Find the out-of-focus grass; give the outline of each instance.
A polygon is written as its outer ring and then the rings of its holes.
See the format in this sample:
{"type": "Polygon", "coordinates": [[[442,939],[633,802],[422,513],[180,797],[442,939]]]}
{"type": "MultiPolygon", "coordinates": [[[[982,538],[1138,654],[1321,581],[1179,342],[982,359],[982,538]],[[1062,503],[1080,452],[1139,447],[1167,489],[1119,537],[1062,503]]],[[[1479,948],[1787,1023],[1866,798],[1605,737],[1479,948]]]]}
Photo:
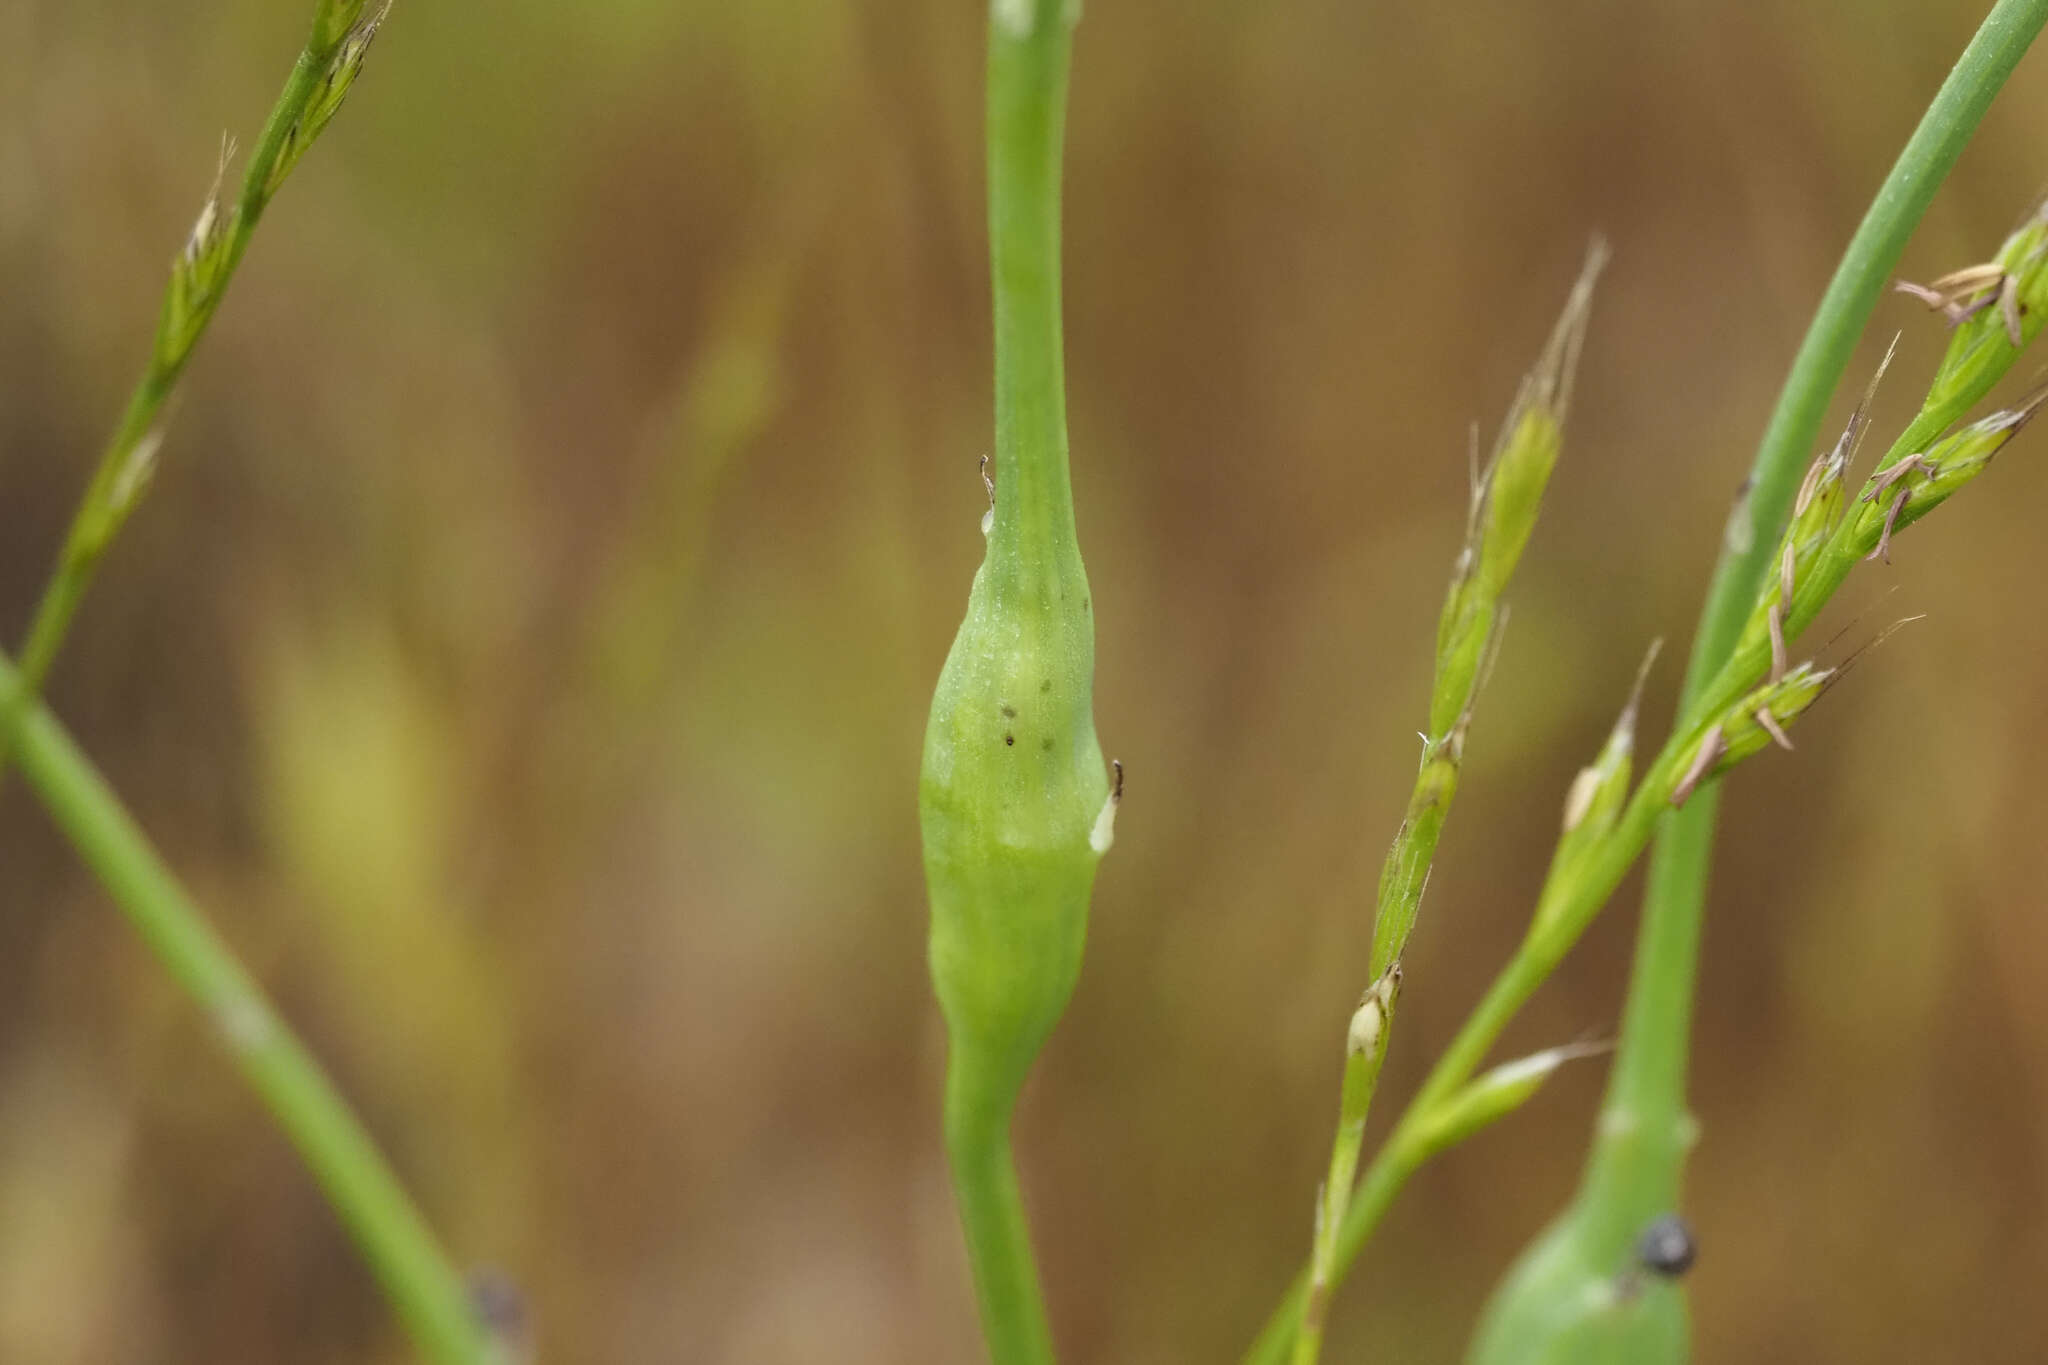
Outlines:
{"type": "MultiPolygon", "coordinates": [[[[521,0],[484,36],[460,8],[409,8],[258,242],[181,400],[177,458],[107,564],[50,694],[341,1075],[451,1243],[527,1285],[549,1357],[761,1361],[967,1359],[974,1327],[936,1140],[937,1020],[927,995],[912,783],[925,704],[976,556],[988,403],[977,8],[942,3],[556,6],[521,0]]],[[[1133,779],[1081,989],[1026,1108],[1020,1141],[1056,1323],[1073,1362],[1227,1358],[1292,1271],[1327,1141],[1328,1070],[1371,930],[1356,912],[1415,758],[1400,717],[1423,707],[1433,600],[1464,515],[1465,426],[1512,385],[1590,228],[1617,245],[1559,467],[1433,880],[1386,1084],[1406,1090],[1525,922],[1566,786],[1647,638],[1687,631],[1733,486],[1840,242],[1980,7],[1829,2],[1797,10],[1184,5],[1169,26],[1140,7],[1093,4],[1078,35],[1068,177],[1068,347],[1077,493],[1100,615],[1099,723],[1133,779]]],[[[1701,1359],[2029,1360],[2048,1323],[2028,1288],[2048,1273],[2048,931],[2038,754],[2048,638],[2031,607],[2048,470],[2022,445],[1992,472],[2001,489],[1901,542],[1894,598],[1858,592],[1865,625],[1930,609],[1802,729],[1799,757],[1735,779],[1711,912],[1696,1093],[1707,1135],[1693,1169],[1701,1359]]],[[[342,1234],[19,789],[0,794],[0,1359],[103,1361],[403,1358],[342,1234]]],[[[150,307],[227,123],[262,103],[300,20],[264,6],[25,2],[0,8],[0,623],[18,630],[152,324],[150,307]]],[[[1418,1181],[1340,1312],[1370,1313],[1390,1358],[1447,1358],[1503,1264],[1569,1188],[1598,1083],[1589,1071],[1418,1181]]],[[[1923,279],[2000,237],[2048,176],[2048,65],[2026,62],[1907,257],[1923,279]]],[[[1611,1026],[1625,969],[1626,916],[1600,927],[1516,1033],[1531,1045],[1611,1026]]],[[[1902,374],[1931,367],[1941,330],[1901,300],[1902,374]]]]}

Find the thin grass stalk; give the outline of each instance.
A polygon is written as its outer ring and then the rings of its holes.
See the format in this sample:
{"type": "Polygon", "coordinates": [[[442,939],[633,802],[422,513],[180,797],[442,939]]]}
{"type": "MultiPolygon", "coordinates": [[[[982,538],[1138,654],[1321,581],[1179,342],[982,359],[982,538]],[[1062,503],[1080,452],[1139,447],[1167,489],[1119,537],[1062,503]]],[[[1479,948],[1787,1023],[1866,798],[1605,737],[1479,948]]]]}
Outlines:
{"type": "Polygon", "coordinates": [[[1388,1045],[1393,1010],[1402,977],[1397,964],[1380,976],[1355,1012],[1349,1030],[1346,1061],[1340,1092],[1340,1113],[1327,1174],[1317,1199],[1309,1269],[1309,1290],[1304,1299],[1292,1359],[1293,1365],[1315,1365],[1320,1356],[1338,1247],[1337,1239],[1351,1200],[1367,1120],[1388,1045]]]}
{"type": "MultiPolygon", "coordinates": [[[[1588,1349],[1572,1331],[1624,1334],[1644,1361],[1682,1358],[1689,1333],[1678,1277],[1651,1274],[1633,1304],[1583,1328],[1562,1322],[1554,1301],[1629,1262],[1647,1231],[1679,1210],[1686,1159],[1697,1129],[1685,1100],[1688,1050],[1719,791],[1708,788],[1667,819],[1653,849],[1619,1044],[1579,1193],[1557,1223],[1520,1260],[1490,1305],[1474,1358],[1505,1361],[1531,1359],[1532,1321],[1543,1315],[1555,1324],[1557,1352],[1588,1349]]],[[[1739,510],[1716,567],[1681,695],[1681,712],[1706,701],[1713,682],[1734,655],[1779,547],[1776,532],[1785,522],[1822,417],[1911,233],[2008,76],[2048,20],[2045,0],[2000,0],[1961,56],[1870,206],[1816,312],[1755,457],[1747,506],[1739,510]]],[[[1971,391],[1934,394],[1879,468],[1921,451],[1989,387],[1988,379],[1971,391]]],[[[1994,339],[1999,352],[2014,355],[2042,322],[2035,309],[2026,335],[1994,339]]],[[[1814,611],[1834,586],[1809,580],[1798,585],[1814,611]]],[[[1836,555],[1823,571],[1844,575],[1853,559],[1836,555]]],[[[1987,314],[1976,330],[1991,332],[2001,325],[1987,314]]]]}
{"type": "MultiPolygon", "coordinates": [[[[1720,662],[1707,666],[1695,650],[1681,722],[1609,832],[1573,858],[1569,877],[1555,861],[1530,932],[1439,1060],[1367,1170],[1338,1235],[1332,1288],[1348,1269],[1405,1179],[1437,1150],[1421,1139],[1468,1081],[1501,1032],[1584,931],[1658,827],[1718,720],[1752,696],[1773,663],[1753,650],[1729,652],[1753,608],[1777,543],[1755,531],[1782,523],[1798,485],[1799,463],[1866,320],[1911,230],[1994,96],[2048,17],[2048,0],[2000,0],[1944,84],[1867,215],[1807,337],[1760,451],[1757,474],[1736,519],[1743,531],[1729,537],[1711,594],[1702,630],[1732,616],[1720,662]],[[1753,575],[1741,593],[1742,573],[1753,575]]],[[[1244,1358],[1245,1365],[1278,1365],[1287,1359],[1310,1288],[1310,1271],[1303,1270],[1244,1358]]],[[[1789,635],[1809,622],[1853,561],[1838,538],[1824,561],[1827,567],[1800,585],[1798,607],[1783,625],[1789,635]]],[[[1677,818],[1714,797],[1711,783],[1693,792],[1688,782],[1677,818]]],[[[1900,441],[1919,438],[1927,427],[1918,421],[1900,441]]],[[[1660,886],[1677,873],[1652,873],[1660,886]]],[[[1683,1015],[1689,1019],[1689,983],[1683,1015]]]]}
{"type": "MultiPolygon", "coordinates": [[[[179,884],[105,781],[51,713],[38,703],[17,719],[15,752],[23,775],[69,841],[171,976],[208,1017],[221,1044],[302,1157],[361,1251],[382,1289],[424,1356],[440,1365],[500,1365],[502,1354],[472,1313],[466,1286],[376,1146],[323,1070],[179,884]]],[[[0,686],[20,681],[12,664],[0,656],[0,686]]]]}
{"type": "Polygon", "coordinates": [[[1348,1026],[1339,1115],[1327,1174],[1317,1197],[1309,1281],[1292,1365],[1315,1365],[1320,1353],[1337,1246],[1362,1148],[1364,1132],[1389,1042],[1400,992],[1403,952],[1416,922],[1440,837],[1455,795],[1474,706],[1491,664],[1505,617],[1503,597],[1531,533],[1557,459],[1594,287],[1608,257],[1605,244],[1596,240],[1538,363],[1521,385],[1483,475],[1476,468],[1466,537],[1440,617],[1428,733],[1406,813],[1383,865],[1377,893],[1368,986],[1348,1026]]]}
{"type": "MultiPolygon", "coordinates": [[[[1426,1159],[1484,1125],[1452,1125],[1448,1117],[1466,1106],[1474,1074],[1504,1029],[1589,927],[1672,808],[1696,801],[1723,772],[1783,736],[1841,673],[1808,663],[1778,671],[1769,647],[1738,649],[1666,742],[1624,804],[1609,808],[1589,839],[1584,824],[1567,823],[1525,938],[1433,1067],[1362,1179],[1362,1187],[1382,1183],[1391,1170],[1401,1179],[1426,1159]],[[1450,1126],[1458,1129],[1453,1142],[1437,1139],[1450,1126]]],[[[1885,513],[1861,499],[1838,518],[1783,628],[1786,641],[1796,640],[1847,574],[1843,566],[1864,560],[1879,542],[1885,513]]],[[[2018,411],[1996,414],[1932,447],[1930,454],[1964,478],[1974,477],[2048,398],[2038,394],[2018,411]]],[[[1244,1360],[1274,1365],[1286,1359],[1310,1279],[1304,1270],[1244,1360]]],[[[1337,1239],[1336,1280],[1349,1269],[1384,1209],[1351,1209],[1337,1239]]],[[[1624,770],[1600,780],[1609,797],[1628,779],[1624,770]]],[[[1617,725],[1617,735],[1626,734],[1634,702],[1617,725]]],[[[1611,739],[1602,761],[1587,771],[1599,773],[1616,742],[1611,739]]],[[[1877,486],[1888,476],[1880,470],[1868,482],[1877,486]]],[[[1581,801],[1577,783],[1568,813],[1581,801]]],[[[1590,809],[1602,811],[1604,801],[1596,796],[1590,809]]]]}
{"type": "Polygon", "coordinates": [[[331,119],[359,73],[388,6],[366,14],[366,0],[320,0],[305,43],[248,159],[239,193],[224,204],[218,179],[173,266],[150,356],[76,510],[24,641],[11,690],[0,690],[0,781],[9,763],[10,713],[28,707],[43,689],[81,603],[108,548],[149,488],[161,444],[164,408],[225,293],[259,220],[289,173],[331,119]]]}
{"type": "MultiPolygon", "coordinates": [[[[1737,510],[1747,529],[1724,540],[1687,670],[1680,711],[1699,702],[1730,657],[1752,604],[1771,569],[1777,529],[1784,523],[1829,402],[1913,231],[1994,98],[2048,19],[2048,0],[1999,0],[1958,60],[1877,194],[1847,249],[1807,331],[1754,460],[1746,507],[1737,510]]],[[[1605,1110],[1676,1117],[1683,1106],[1685,1063],[1702,915],[1719,794],[1708,789],[1665,822],[1652,855],[1639,948],[1605,1110]]],[[[1917,449],[1961,414],[1953,409],[1924,414],[1903,434],[1886,462],[1917,449]]],[[[1615,1167],[1596,1140],[1594,1166],[1610,1173],[1615,1167]]],[[[1676,1177],[1657,1183],[1675,1199],[1676,1177]]]]}
{"type": "MultiPolygon", "coordinates": [[[[1697,850],[1681,834],[1703,823],[1694,810],[1714,811],[1711,791],[1704,802],[1690,803],[1666,824],[1653,851],[1644,923],[1617,1065],[1604,1111],[1675,1115],[1684,1102],[1685,1046],[1691,1015],[1689,983],[1695,972],[1705,864],[1692,861],[1711,845],[1711,828],[1697,850]]],[[[2014,325],[1989,310],[1959,327],[1920,411],[1876,464],[1879,471],[1901,470],[1940,448],[1936,442],[2007,373],[2048,322],[2048,206],[2039,206],[1991,263],[2011,284],[2020,311],[2014,325]]],[[[1862,541],[1850,545],[1846,529],[1826,553],[1800,568],[1792,604],[1783,621],[1786,629],[1803,628],[1867,551],[1862,541]]],[[[1719,649],[1725,662],[1731,653],[1759,649],[1751,606],[1748,627],[1739,609],[1702,623],[1694,662],[1719,649]]],[[[1882,495],[1874,479],[1858,503],[1867,522],[1882,495]]],[[[1895,524],[1906,524],[1932,506],[1920,496],[1895,524]]],[[[1884,486],[1920,494],[1918,473],[1884,486]]],[[[2036,4],[2028,36],[2040,31],[2048,6],[2036,4]]],[[[1732,574],[1733,556],[1724,552],[1720,573],[1732,574]]],[[[2024,405],[2011,418],[2031,417],[2032,406],[2024,405]]],[[[1615,1168],[1595,1158],[1604,1178],[1615,1168]]],[[[1675,1181],[1664,1188],[1675,1199],[1675,1181]]]]}

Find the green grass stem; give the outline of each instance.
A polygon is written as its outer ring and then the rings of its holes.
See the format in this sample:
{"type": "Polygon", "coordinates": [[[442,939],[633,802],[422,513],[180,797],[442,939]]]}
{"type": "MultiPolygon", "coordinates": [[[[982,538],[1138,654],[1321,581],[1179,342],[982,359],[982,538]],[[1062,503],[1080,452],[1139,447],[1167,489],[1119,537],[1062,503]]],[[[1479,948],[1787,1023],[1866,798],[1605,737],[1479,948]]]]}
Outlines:
{"type": "Polygon", "coordinates": [[[973,1068],[956,1063],[949,1070],[945,1106],[945,1135],[956,1201],[970,1258],[985,1344],[995,1365],[1050,1365],[1056,1358],[1011,1146],[1010,1129],[1014,1104],[997,1095],[979,1092],[973,1068]]]}
{"type": "MultiPolygon", "coordinates": [[[[2048,0],[1999,0],[1950,72],[1865,214],[1813,316],[1754,459],[1745,509],[1748,533],[1724,540],[1690,658],[1680,705],[1681,715],[1703,698],[1728,659],[1766,576],[1783,525],[1830,402],[1910,236],[2007,78],[2048,19],[2048,0]]],[[[1637,954],[1605,1111],[1671,1122],[1683,1118],[1686,1060],[1700,932],[1718,801],[1711,787],[1668,818],[1652,853],[1637,954]]],[[[1633,1167],[1620,1147],[1596,1141],[1590,1180],[1634,1183],[1633,1167]]],[[[1650,1203],[1675,1202],[1677,1171],[1643,1182],[1650,1203]]],[[[1907,439],[1933,436],[1917,427],[1907,439]]]]}
{"type": "MultiPolygon", "coordinates": [[[[2048,20],[2048,0],[1999,0],[1961,56],[1906,145],[1847,248],[1809,327],[1755,457],[1745,510],[1748,532],[1724,543],[1697,632],[1680,705],[1682,715],[1708,699],[1715,679],[1728,665],[1751,608],[1773,567],[1777,539],[1830,401],[1911,234],[2008,76],[2048,20]]],[[[1571,1221],[1595,1264],[1626,1256],[1651,1220],[1677,1209],[1695,1126],[1685,1100],[1688,1051],[1719,792],[1710,785],[1665,819],[1651,854],[1641,924],[1615,1061],[1571,1221]]],[[[1916,419],[1882,464],[1922,448],[1961,414],[1959,404],[1916,419]]],[[[1831,592],[1833,585],[1801,584],[1802,599],[1831,592]]],[[[1837,555],[1828,566],[1838,578],[1849,566],[1837,555]]]]}
{"type": "MultiPolygon", "coordinates": [[[[438,1365],[497,1365],[501,1354],[471,1313],[466,1286],[362,1125],[321,1068],[176,880],[102,777],[47,708],[37,703],[17,715],[13,729],[20,770],[64,834],[180,988],[204,1011],[221,1043],[307,1164],[424,1356],[438,1365]]],[[[0,657],[0,687],[19,684],[15,667],[0,657]]]]}
{"type": "Polygon", "coordinates": [[[1339,1113],[1327,1174],[1317,1198],[1309,1276],[1292,1365],[1314,1365],[1319,1358],[1338,1248],[1365,1131],[1398,1005],[1402,954],[1415,925],[1442,830],[1456,793],[1471,716],[1506,615],[1502,599],[1531,535],[1558,455],[1595,284],[1609,257],[1605,244],[1596,240],[1539,360],[1518,390],[1485,471],[1476,478],[1466,537],[1440,617],[1428,732],[1405,816],[1384,862],[1376,896],[1368,986],[1348,1029],[1339,1113]]]}

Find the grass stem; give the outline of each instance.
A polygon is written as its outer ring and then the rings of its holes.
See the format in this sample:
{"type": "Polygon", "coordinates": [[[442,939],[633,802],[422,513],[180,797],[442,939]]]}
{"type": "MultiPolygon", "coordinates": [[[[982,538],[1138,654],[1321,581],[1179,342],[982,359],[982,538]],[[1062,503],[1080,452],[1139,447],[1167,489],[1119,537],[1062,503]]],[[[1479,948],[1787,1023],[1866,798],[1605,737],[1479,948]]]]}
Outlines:
{"type": "MultiPolygon", "coordinates": [[[[1862,333],[1912,233],[1995,97],[2048,18],[2048,0],[1999,0],[1956,63],[1870,205],[1815,312],[1754,459],[1745,510],[1750,534],[1724,542],[1689,660],[1680,714],[1701,700],[1730,657],[1761,586],[1822,421],[1862,333]]],[[[1588,1205],[1612,1210],[1611,1237],[1625,1247],[1647,1221],[1676,1206],[1691,1124],[1684,1098],[1688,1043],[1719,790],[1710,786],[1666,819],[1652,851],[1641,926],[1620,1039],[1587,1174],[1588,1205]],[[1622,1141],[1619,1133],[1655,1128],[1666,1136],[1661,1142],[1622,1141]]]]}
{"type": "MultiPolygon", "coordinates": [[[[176,880],[98,772],[46,707],[33,703],[14,723],[15,751],[22,773],[79,854],[178,985],[203,1009],[232,1059],[310,1168],[423,1354],[438,1365],[493,1365],[500,1353],[470,1311],[465,1285],[379,1151],[324,1072],[176,880]]],[[[18,685],[17,670],[0,657],[0,687],[18,685]]]]}
{"type": "MultiPolygon", "coordinates": [[[[1766,431],[1744,502],[1715,573],[1687,678],[1679,725],[1611,830],[1573,861],[1554,863],[1532,929],[1437,1063],[1367,1171],[1337,1233],[1329,1286],[1348,1269],[1401,1184],[1438,1149],[1417,1138],[1472,1075],[1502,1031],[1588,925],[1662,822],[1668,826],[1652,869],[1645,925],[1607,1112],[1621,1112],[1629,1124],[1604,1124],[1589,1167],[1588,1187],[1626,1191],[1629,1211],[1613,1224],[1624,1252],[1636,1228],[1673,1204],[1690,1121],[1683,1113],[1684,1046],[1689,1021],[1716,788],[1710,784],[1669,810],[1683,770],[1718,731],[1716,717],[1757,687],[1760,661],[1735,648],[1768,570],[1810,447],[1865,324],[1915,225],[2007,77],[2048,18],[2048,0],[2000,0],[1945,82],[1870,208],[1824,297],[1766,431]],[[1620,1141],[1621,1128],[1662,1121],[1665,1142],[1620,1141]]],[[[1302,1272],[1244,1358],[1244,1365],[1279,1365],[1286,1360],[1311,1291],[1312,1272],[1302,1272]]],[[[1803,625],[1833,585],[1801,588],[1803,625]]]]}
{"type": "Polygon", "coordinates": [[[946,1101],[945,1134],[956,1199],[969,1251],[984,1339],[993,1365],[1052,1365],[1055,1355],[1019,1188],[1009,1132],[1011,1107],[998,1097],[977,1093],[972,1076],[957,1067],[949,1074],[946,1101]]]}
{"type": "Polygon", "coordinates": [[[1561,449],[1566,415],[1595,285],[1608,257],[1605,243],[1595,240],[1540,359],[1519,388],[1485,471],[1476,475],[1465,545],[1458,558],[1439,624],[1436,667],[1422,758],[1405,816],[1383,865],[1377,893],[1368,987],[1350,1022],[1337,1125],[1328,1170],[1317,1199],[1309,1278],[1292,1365],[1316,1365],[1337,1270],[1336,1259],[1369,1114],[1391,1035],[1402,977],[1401,958],[1417,919],[1443,826],[1455,797],[1469,725],[1505,621],[1504,594],[1534,528],[1542,498],[1561,449]]]}

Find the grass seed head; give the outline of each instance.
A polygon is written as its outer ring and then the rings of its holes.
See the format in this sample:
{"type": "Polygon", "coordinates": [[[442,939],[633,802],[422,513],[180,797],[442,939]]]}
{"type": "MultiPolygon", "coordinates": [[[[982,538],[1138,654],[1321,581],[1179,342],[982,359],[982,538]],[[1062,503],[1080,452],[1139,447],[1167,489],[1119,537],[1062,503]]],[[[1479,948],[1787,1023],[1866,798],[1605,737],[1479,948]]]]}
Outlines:
{"type": "Polygon", "coordinates": [[[1922,454],[1906,456],[1873,473],[1858,496],[1843,532],[1846,550],[1861,557],[1880,552],[1893,534],[1920,519],[1986,470],[1994,457],[2048,402],[2048,385],[2043,385],[2014,409],[1999,411],[1943,438],[1922,454]]]}
{"type": "Polygon", "coordinates": [[[222,181],[233,146],[225,141],[214,181],[185,244],[174,259],[156,338],[157,363],[167,370],[176,370],[188,355],[232,270],[239,206],[222,201],[222,181]]]}
{"type": "Polygon", "coordinates": [[[323,0],[316,12],[312,36],[307,46],[317,54],[330,53],[356,28],[366,6],[368,0],[323,0]]]}
{"type": "Polygon", "coordinates": [[[1772,562],[1773,570],[1762,585],[1737,645],[1739,651],[1761,646],[1767,639],[1771,642],[1774,674],[1784,670],[1784,623],[1790,612],[1799,585],[1830,543],[1846,502],[1844,480],[1855,422],[1833,449],[1815,460],[1802,484],[1793,512],[1772,562]]]}
{"type": "Polygon", "coordinates": [[[1510,579],[1534,526],[1542,498],[1557,457],[1590,312],[1593,290],[1610,254],[1604,242],[1597,239],[1590,245],[1585,263],[1538,362],[1524,380],[1507,417],[1478,493],[1474,571],[1491,595],[1497,598],[1510,579]]]}
{"type": "Polygon", "coordinates": [[[1926,286],[1900,287],[1943,311],[1954,323],[1954,333],[1922,407],[1922,419],[1939,431],[1960,418],[2002,378],[2048,320],[2048,205],[2043,205],[2003,245],[1992,262],[1954,272],[1926,286]]]}
{"type": "Polygon", "coordinates": [[[1476,692],[1495,630],[1500,600],[1534,528],[1545,489],[1561,449],[1562,433],[1595,285],[1609,255],[1604,242],[1596,239],[1540,359],[1524,380],[1504,422],[1492,456],[1475,482],[1465,547],[1461,549],[1440,623],[1430,725],[1433,737],[1447,734],[1465,715],[1476,692]]]}
{"type": "Polygon", "coordinates": [[[1379,884],[1371,963],[1376,973],[1397,963],[1413,928],[1444,818],[1456,790],[1465,734],[1474,701],[1488,673],[1507,613],[1500,599],[1530,535],[1561,446],[1562,427],[1589,313],[1592,290],[1608,254],[1597,239],[1538,363],[1522,383],[1485,472],[1478,472],[1475,437],[1473,488],[1465,543],[1459,555],[1439,624],[1434,682],[1422,762],[1405,819],[1385,862],[1379,884]]]}
{"type": "MultiPolygon", "coordinates": [[[[262,199],[267,203],[337,111],[362,69],[369,49],[391,6],[387,3],[367,18],[344,29],[318,85],[298,119],[291,125],[261,188],[262,199]]],[[[360,12],[363,7],[360,3],[350,6],[337,6],[360,12]]]]}
{"type": "Polygon", "coordinates": [[[1382,973],[1399,963],[1417,918],[1443,825],[1456,793],[1459,778],[1461,730],[1455,725],[1446,739],[1425,742],[1424,759],[1410,796],[1409,807],[1380,873],[1370,963],[1375,973],[1382,973]]]}
{"type": "Polygon", "coordinates": [[[1579,772],[1567,796],[1563,820],[1563,832],[1566,842],[1596,840],[1611,828],[1626,799],[1632,772],[1635,728],[1644,686],[1662,646],[1660,640],[1653,642],[1645,656],[1631,692],[1595,762],[1579,772]]]}
{"type": "Polygon", "coordinates": [[[1846,472],[1853,466],[1869,427],[1875,395],[1897,350],[1896,335],[1834,446],[1816,458],[1804,478],[1772,562],[1772,571],[1761,586],[1737,644],[1737,652],[1761,651],[1768,641],[1771,679],[1782,676],[1787,667],[1787,628],[1800,587],[1834,542],[1846,504],[1846,472]]]}
{"type": "Polygon", "coordinates": [[[1661,641],[1654,641],[1645,656],[1628,699],[1594,762],[1580,771],[1567,794],[1563,816],[1563,828],[1532,923],[1531,935],[1543,935],[1562,910],[1564,904],[1551,894],[1553,888],[1570,884],[1573,874],[1598,847],[1613,828],[1626,806],[1633,774],[1634,734],[1644,685],[1661,648],[1661,641]]]}
{"type": "Polygon", "coordinates": [[[1522,1107],[1562,1067],[1572,1061],[1599,1055],[1609,1050],[1606,1043],[1580,1043],[1547,1049],[1497,1066],[1476,1077],[1430,1112],[1425,1122],[1425,1144],[1433,1151],[1454,1146],[1522,1107]]]}
{"type": "Polygon", "coordinates": [[[1721,775],[1746,758],[1775,743],[1789,748],[1785,733],[1825,690],[1836,671],[1806,662],[1753,690],[1718,719],[1719,753],[1702,776],[1708,778],[1721,775]]]}
{"type": "Polygon", "coordinates": [[[1462,556],[1441,618],[1430,714],[1430,737],[1449,735],[1469,709],[1476,692],[1489,640],[1494,637],[1498,606],[1464,570],[1470,556],[1462,556]]]}
{"type": "Polygon", "coordinates": [[[116,523],[126,518],[149,485],[154,476],[163,439],[163,429],[158,427],[149,429],[130,449],[116,471],[108,496],[110,518],[116,523]]]}

